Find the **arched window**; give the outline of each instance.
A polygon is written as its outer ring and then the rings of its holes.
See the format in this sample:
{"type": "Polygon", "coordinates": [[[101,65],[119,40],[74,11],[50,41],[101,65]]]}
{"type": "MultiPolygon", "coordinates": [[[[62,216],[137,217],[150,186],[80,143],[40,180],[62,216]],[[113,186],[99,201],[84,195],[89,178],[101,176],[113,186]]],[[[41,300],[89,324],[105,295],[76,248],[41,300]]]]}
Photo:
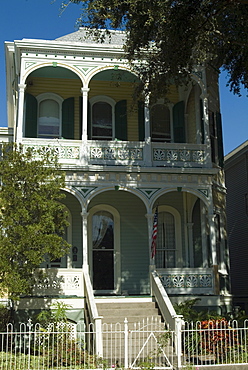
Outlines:
{"type": "Polygon", "coordinates": [[[171,140],[171,126],[170,111],[168,107],[166,105],[162,104],[155,104],[151,109],[150,115],[151,127],[151,136],[153,141],[170,142],[171,140]]]}
{"type": "Polygon", "coordinates": [[[110,104],[106,102],[102,101],[101,101],[94,103],[92,107],[92,138],[95,139],[109,139],[111,140],[113,136],[113,121],[112,108],[110,104]]]}
{"type": "Polygon", "coordinates": [[[59,95],[48,93],[39,95],[37,98],[38,104],[38,130],[37,134],[38,138],[57,138],[61,137],[61,109],[63,100],[59,95]]]}
{"type": "Polygon", "coordinates": [[[114,119],[114,115],[115,101],[107,96],[97,96],[90,99],[91,109],[91,138],[101,140],[112,140],[115,136],[114,119]]]}

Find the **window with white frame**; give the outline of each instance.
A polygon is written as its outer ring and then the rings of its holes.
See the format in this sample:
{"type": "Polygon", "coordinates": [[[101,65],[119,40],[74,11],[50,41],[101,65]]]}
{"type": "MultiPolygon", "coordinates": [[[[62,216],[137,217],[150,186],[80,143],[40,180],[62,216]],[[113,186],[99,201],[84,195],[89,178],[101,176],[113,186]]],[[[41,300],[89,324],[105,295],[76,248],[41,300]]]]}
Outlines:
{"type": "Polygon", "coordinates": [[[159,268],[173,268],[178,267],[182,264],[181,237],[181,226],[180,215],[177,210],[172,207],[168,206],[160,206],[158,212],[158,226],[157,243],[155,259],[156,267],[159,268]]]}
{"type": "Polygon", "coordinates": [[[37,97],[38,105],[38,123],[37,134],[38,138],[57,138],[61,137],[61,131],[62,105],[63,99],[59,95],[50,93],[44,93],[46,94],[41,94],[37,97]]]}
{"type": "Polygon", "coordinates": [[[92,139],[108,140],[112,140],[115,136],[114,121],[114,113],[115,101],[107,96],[96,96],[90,100],[91,108],[91,135],[92,139]]]}

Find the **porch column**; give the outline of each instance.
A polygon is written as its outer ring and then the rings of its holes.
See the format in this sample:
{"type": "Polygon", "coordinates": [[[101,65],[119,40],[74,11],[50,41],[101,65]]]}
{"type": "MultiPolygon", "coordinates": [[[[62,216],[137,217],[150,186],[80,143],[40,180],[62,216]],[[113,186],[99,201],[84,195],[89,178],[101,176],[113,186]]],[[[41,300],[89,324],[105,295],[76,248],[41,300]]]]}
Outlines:
{"type": "Polygon", "coordinates": [[[217,260],[216,243],[216,239],[215,222],[215,216],[213,213],[209,213],[208,215],[209,223],[210,236],[211,244],[212,258],[212,262],[214,266],[217,265],[217,260]]]}
{"type": "MultiPolygon", "coordinates": [[[[194,264],[194,253],[193,236],[193,223],[188,222],[187,224],[188,240],[189,258],[189,267],[195,267],[194,264]]],[[[188,262],[188,259],[187,260],[188,262]]]]}
{"type": "Polygon", "coordinates": [[[144,216],[147,218],[148,232],[149,249],[150,263],[150,272],[155,270],[155,263],[154,259],[151,258],[151,252],[152,234],[153,226],[154,214],[152,213],[148,213],[144,216]]]}
{"type": "Polygon", "coordinates": [[[89,213],[84,210],[83,210],[81,214],[82,218],[82,236],[83,254],[83,269],[88,271],[89,267],[88,256],[88,247],[87,228],[87,222],[89,213]]]}
{"type": "Polygon", "coordinates": [[[88,92],[91,90],[88,88],[83,88],[85,87],[81,88],[82,98],[82,123],[81,121],[82,127],[82,141],[87,141],[88,138],[87,133],[88,112],[88,92]]]}
{"type": "Polygon", "coordinates": [[[151,166],[152,164],[152,152],[151,137],[150,118],[149,99],[149,97],[146,97],[145,105],[144,110],[145,130],[145,141],[144,156],[144,160],[146,164],[146,166],[151,166]]]}
{"type": "Polygon", "coordinates": [[[207,144],[210,149],[210,137],[209,126],[208,109],[208,94],[205,93],[200,96],[202,100],[203,104],[203,114],[204,126],[205,144],[207,144]]]}
{"type": "Polygon", "coordinates": [[[23,124],[24,116],[24,95],[27,84],[20,84],[18,85],[19,89],[18,108],[17,129],[16,127],[15,140],[18,144],[19,143],[22,141],[23,133],[23,128],[24,122],[23,124]]]}

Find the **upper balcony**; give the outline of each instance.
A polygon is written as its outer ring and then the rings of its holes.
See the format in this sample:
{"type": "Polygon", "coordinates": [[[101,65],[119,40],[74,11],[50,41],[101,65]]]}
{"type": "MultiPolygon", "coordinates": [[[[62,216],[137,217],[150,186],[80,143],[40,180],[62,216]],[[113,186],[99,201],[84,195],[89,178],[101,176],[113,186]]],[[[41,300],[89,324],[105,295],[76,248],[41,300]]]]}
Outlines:
{"type": "Polygon", "coordinates": [[[26,147],[32,147],[35,153],[39,150],[55,150],[62,165],[79,166],[97,165],[106,166],[125,166],[210,169],[217,158],[217,130],[213,127],[217,122],[218,112],[209,112],[207,94],[203,99],[200,88],[195,84],[190,84],[182,88],[172,87],[166,96],[151,104],[138,101],[133,98],[138,81],[136,76],[127,70],[121,70],[120,66],[95,72],[82,87],[82,82],[76,74],[68,69],[56,66],[48,66],[32,71],[27,77],[24,84],[19,86],[18,119],[16,134],[16,141],[22,143],[26,147]]]}
{"type": "Polygon", "coordinates": [[[161,143],[155,142],[148,143],[135,141],[130,142],[126,141],[105,141],[89,140],[85,142],[77,140],[70,140],[56,139],[52,140],[23,138],[23,143],[24,149],[31,148],[37,157],[39,151],[53,151],[58,155],[59,161],[62,166],[82,166],[93,165],[116,166],[128,166],[153,167],[184,168],[210,168],[212,165],[209,149],[206,144],[161,143]]]}

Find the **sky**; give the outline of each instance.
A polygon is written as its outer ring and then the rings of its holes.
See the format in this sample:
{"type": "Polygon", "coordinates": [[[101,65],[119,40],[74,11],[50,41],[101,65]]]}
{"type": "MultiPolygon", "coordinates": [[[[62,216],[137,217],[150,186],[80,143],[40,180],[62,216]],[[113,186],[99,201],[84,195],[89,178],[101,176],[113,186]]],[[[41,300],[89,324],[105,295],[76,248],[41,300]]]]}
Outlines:
{"type": "MultiPolygon", "coordinates": [[[[62,14],[60,14],[60,6],[63,0],[2,0],[0,11],[0,127],[7,126],[6,91],[5,62],[4,42],[9,41],[20,40],[24,38],[52,40],[59,37],[76,31],[76,21],[80,14],[80,5],[70,4],[62,14]]],[[[229,153],[248,139],[248,97],[245,91],[241,98],[232,94],[226,86],[227,79],[225,74],[221,74],[220,79],[220,97],[223,128],[224,150],[225,155],[229,153]]]]}

